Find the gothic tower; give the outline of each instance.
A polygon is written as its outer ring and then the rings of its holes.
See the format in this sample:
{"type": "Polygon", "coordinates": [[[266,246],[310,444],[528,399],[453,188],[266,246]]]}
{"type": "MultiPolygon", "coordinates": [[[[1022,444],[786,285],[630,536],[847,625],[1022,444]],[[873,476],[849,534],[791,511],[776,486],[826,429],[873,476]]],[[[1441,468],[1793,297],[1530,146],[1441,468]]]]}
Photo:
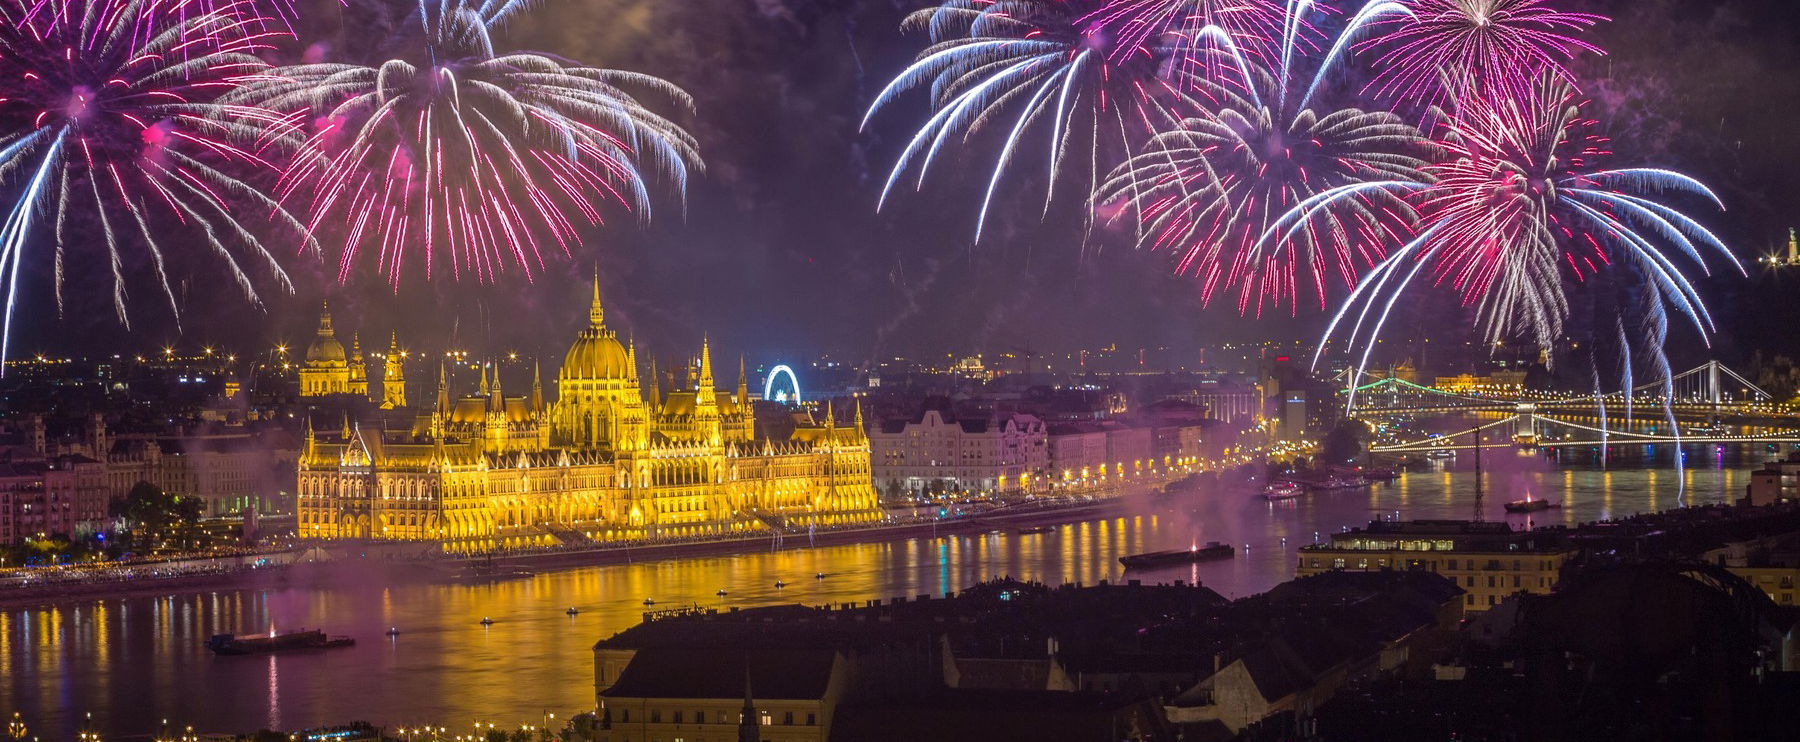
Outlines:
{"type": "Polygon", "coordinates": [[[391,334],[390,346],[385,359],[382,389],[382,399],[381,408],[392,409],[407,406],[403,365],[403,353],[399,348],[397,342],[397,334],[391,334]]]}

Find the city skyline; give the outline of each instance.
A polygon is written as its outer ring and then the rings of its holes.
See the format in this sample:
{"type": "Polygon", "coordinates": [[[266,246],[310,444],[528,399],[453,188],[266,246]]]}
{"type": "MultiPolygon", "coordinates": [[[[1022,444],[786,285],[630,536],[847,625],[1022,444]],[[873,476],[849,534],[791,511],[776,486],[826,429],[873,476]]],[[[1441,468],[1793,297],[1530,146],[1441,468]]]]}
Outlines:
{"type": "MultiPolygon", "coordinates": [[[[166,309],[142,312],[128,333],[75,277],[63,319],[46,310],[23,314],[15,327],[22,351],[90,352],[134,335],[218,343],[258,336],[264,323],[298,327],[320,299],[334,299],[347,314],[387,318],[417,337],[440,330],[449,316],[469,335],[510,333],[548,342],[568,329],[538,310],[577,294],[595,264],[622,320],[643,324],[642,335],[698,336],[707,330],[776,347],[815,346],[866,358],[920,354],[940,347],[1043,346],[1072,334],[1129,345],[1204,344],[1253,339],[1259,331],[1316,336],[1327,318],[1314,307],[1243,323],[1230,308],[1200,309],[1194,280],[1170,276],[1162,256],[1139,253],[1117,241],[1023,211],[996,216],[999,236],[972,248],[954,189],[916,194],[875,213],[882,163],[892,159],[906,116],[875,120],[860,134],[855,126],[881,78],[903,65],[911,39],[892,32],[900,11],[868,3],[771,4],[764,15],[749,9],[642,9],[624,1],[616,6],[708,38],[754,38],[739,74],[782,82],[783,100],[807,102],[801,110],[744,93],[748,87],[695,60],[691,51],[630,23],[610,32],[614,47],[558,36],[556,13],[585,14],[570,8],[521,15],[496,36],[512,47],[540,46],[669,78],[694,92],[699,113],[692,122],[716,167],[691,179],[685,215],[669,207],[645,229],[624,221],[593,232],[571,258],[551,257],[534,284],[514,270],[498,286],[414,280],[394,290],[370,275],[340,287],[325,260],[282,256],[297,281],[297,294],[264,293],[269,312],[260,315],[198,272],[177,285],[180,302],[190,307],[178,336],[166,309]],[[495,315],[530,320],[495,329],[495,315]],[[1076,301],[1040,302],[1042,296],[1074,297],[1076,301]],[[948,321],[974,315],[980,324],[948,321]],[[758,326],[745,315],[773,318],[758,326]]],[[[1645,13],[1630,23],[1601,23],[1593,32],[1611,54],[1587,63],[1604,66],[1590,93],[1609,112],[1609,132],[1651,152],[1651,161],[1686,168],[1719,187],[1730,209],[1710,220],[1752,275],[1738,280],[1722,264],[1701,288],[1720,316],[1720,353],[1794,342],[1787,332],[1734,313],[1744,304],[1784,301],[1787,273],[1752,262],[1783,247],[1789,186],[1775,158],[1718,155],[1784,145],[1768,127],[1785,116],[1781,105],[1747,107],[1743,96],[1718,102],[1716,118],[1688,106],[1647,108],[1668,100],[1692,99],[1722,80],[1675,64],[1653,66],[1645,45],[1668,31],[1660,14],[1645,13]],[[1649,91],[1633,91],[1615,82],[1621,64],[1657,77],[1649,91]]],[[[1746,22],[1787,23],[1773,4],[1747,3],[1709,10],[1675,2],[1669,15],[1683,23],[1682,53],[1730,37],[1726,59],[1741,67],[1780,57],[1778,34],[1742,35],[1746,22]]],[[[357,38],[332,32],[330,14],[319,14],[300,29],[320,49],[353,51],[357,38]]],[[[47,308],[49,284],[42,266],[26,265],[21,304],[47,308]]],[[[1797,82],[1773,68],[1757,77],[1774,91],[1797,82]]],[[[1421,331],[1452,342],[1457,328],[1425,322],[1421,331]]],[[[155,299],[148,285],[129,291],[132,303],[155,299]]]]}
{"type": "Polygon", "coordinates": [[[1800,690],[1800,322],[1800,11],[1776,0],[0,0],[0,740],[319,742],[1360,742],[1364,740],[1769,739],[1791,734],[1800,690]]]}

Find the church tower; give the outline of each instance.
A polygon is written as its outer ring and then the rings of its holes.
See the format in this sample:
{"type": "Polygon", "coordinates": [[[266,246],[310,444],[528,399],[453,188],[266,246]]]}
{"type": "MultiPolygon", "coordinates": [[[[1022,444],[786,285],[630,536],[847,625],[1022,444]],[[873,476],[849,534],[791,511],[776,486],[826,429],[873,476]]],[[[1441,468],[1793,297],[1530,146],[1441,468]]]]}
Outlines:
{"type": "Polygon", "coordinates": [[[397,345],[397,334],[390,334],[390,345],[385,358],[381,408],[386,409],[400,408],[407,406],[403,365],[404,355],[397,345]]]}
{"type": "Polygon", "coordinates": [[[353,333],[351,352],[348,362],[347,377],[347,392],[368,398],[369,392],[369,386],[365,359],[360,349],[359,336],[353,333]]]}

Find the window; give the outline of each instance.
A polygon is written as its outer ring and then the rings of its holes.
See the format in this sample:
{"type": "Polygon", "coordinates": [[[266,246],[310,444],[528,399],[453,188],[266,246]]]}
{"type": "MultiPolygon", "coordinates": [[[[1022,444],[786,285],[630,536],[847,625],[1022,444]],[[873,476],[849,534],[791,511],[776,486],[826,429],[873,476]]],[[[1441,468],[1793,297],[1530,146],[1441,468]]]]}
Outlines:
{"type": "Polygon", "coordinates": [[[620,721],[626,723],[630,722],[630,714],[629,709],[622,709],[620,721]]]}
{"type": "Polygon", "coordinates": [[[1491,595],[1487,595],[1487,605],[1491,607],[1491,606],[1495,605],[1495,596],[1491,595]]]}
{"type": "Polygon", "coordinates": [[[1491,575],[1487,575],[1487,587],[1492,588],[1496,586],[1495,576],[1491,575]]]}
{"type": "Polygon", "coordinates": [[[1521,576],[1517,575],[1513,575],[1513,587],[1517,588],[1521,587],[1521,576]]]}
{"type": "Polygon", "coordinates": [[[791,710],[784,713],[783,725],[790,726],[794,725],[794,714],[791,710]]]}
{"type": "Polygon", "coordinates": [[[650,723],[661,723],[661,715],[660,710],[650,710],[650,723]]]}
{"type": "MultiPolygon", "coordinates": [[[[696,724],[704,724],[706,716],[704,711],[700,710],[696,710],[694,713],[694,719],[696,724]]],[[[723,723],[723,714],[720,714],[720,722],[723,723]]]]}
{"type": "Polygon", "coordinates": [[[812,726],[816,725],[816,715],[813,713],[808,713],[806,716],[806,726],[812,726]]]}
{"type": "Polygon", "coordinates": [[[677,724],[683,723],[684,717],[682,711],[677,710],[673,712],[672,723],[677,724]]]}
{"type": "Polygon", "coordinates": [[[1475,603],[1475,596],[1472,594],[1466,594],[1466,605],[1473,606],[1475,603]]]}

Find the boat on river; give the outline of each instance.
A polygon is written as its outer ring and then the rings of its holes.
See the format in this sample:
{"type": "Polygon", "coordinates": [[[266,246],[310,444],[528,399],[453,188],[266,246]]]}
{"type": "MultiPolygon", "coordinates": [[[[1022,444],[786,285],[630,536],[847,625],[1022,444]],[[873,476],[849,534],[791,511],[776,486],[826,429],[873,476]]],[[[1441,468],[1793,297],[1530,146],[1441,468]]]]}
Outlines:
{"type": "Polygon", "coordinates": [[[213,635],[205,643],[206,648],[218,655],[228,656],[258,654],[287,651],[324,649],[353,646],[355,639],[345,636],[329,636],[319,630],[301,630],[284,634],[251,635],[239,636],[228,634],[213,635]]]}
{"type": "Polygon", "coordinates": [[[1556,502],[1541,498],[1532,498],[1528,496],[1526,499],[1507,502],[1503,507],[1507,513],[1530,513],[1560,507],[1556,502]]]}
{"type": "Polygon", "coordinates": [[[1233,558],[1235,551],[1231,545],[1214,541],[1184,549],[1160,551],[1129,555],[1118,558],[1120,562],[1127,570],[1176,564],[1191,563],[1233,558]]]}
{"type": "Polygon", "coordinates": [[[1306,488],[1299,484],[1291,482],[1278,482],[1268,484],[1259,497],[1272,502],[1297,499],[1306,493],[1306,488]]]}

